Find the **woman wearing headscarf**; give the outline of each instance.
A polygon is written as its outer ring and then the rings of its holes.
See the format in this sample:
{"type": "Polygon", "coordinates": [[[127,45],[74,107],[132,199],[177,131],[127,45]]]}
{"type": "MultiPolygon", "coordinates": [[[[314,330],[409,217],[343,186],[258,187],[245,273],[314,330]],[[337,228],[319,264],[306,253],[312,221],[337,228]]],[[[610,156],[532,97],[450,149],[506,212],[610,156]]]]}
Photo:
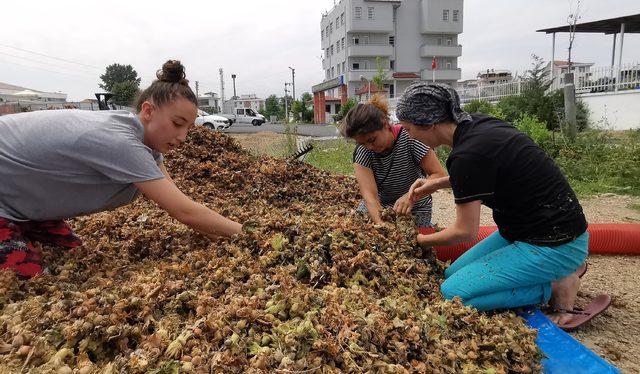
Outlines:
{"type": "Polygon", "coordinates": [[[441,290],[446,298],[460,297],[464,304],[473,306],[480,310],[489,310],[550,303],[553,309],[551,319],[564,329],[574,329],[608,307],[610,298],[584,311],[573,310],[580,282],[579,276],[588,253],[587,222],[577,198],[561,171],[551,158],[526,135],[507,122],[481,114],[468,114],[461,109],[458,95],[451,87],[441,84],[417,82],[408,87],[397,104],[396,115],[411,136],[432,148],[445,145],[452,148],[446,164],[449,175],[443,178],[418,180],[411,188],[411,199],[417,199],[443,188],[452,188],[456,205],[456,220],[453,226],[429,235],[419,235],[418,242],[426,248],[475,240],[478,232],[481,203],[491,208],[498,230],[465,253],[446,270],[441,290]]]}

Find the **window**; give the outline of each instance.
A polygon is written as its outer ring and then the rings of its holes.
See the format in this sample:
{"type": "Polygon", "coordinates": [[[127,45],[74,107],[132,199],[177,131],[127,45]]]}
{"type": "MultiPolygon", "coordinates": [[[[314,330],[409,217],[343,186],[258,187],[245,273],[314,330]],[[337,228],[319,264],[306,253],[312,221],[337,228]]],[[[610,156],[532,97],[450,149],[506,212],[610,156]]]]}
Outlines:
{"type": "Polygon", "coordinates": [[[342,47],[343,50],[345,47],[345,38],[343,37],[341,41],[342,47]]]}
{"type": "Polygon", "coordinates": [[[447,70],[451,70],[452,66],[451,62],[447,62],[446,64],[446,68],[447,70]]]}
{"type": "Polygon", "coordinates": [[[336,28],[337,30],[340,26],[340,22],[339,17],[337,17],[335,22],[336,26],[336,28]]]}
{"type": "Polygon", "coordinates": [[[331,77],[333,78],[335,75],[335,69],[333,66],[331,69],[331,77]]]}
{"type": "Polygon", "coordinates": [[[355,13],[354,11],[355,17],[355,19],[361,19],[362,17],[362,7],[355,7],[355,13]]]}
{"type": "Polygon", "coordinates": [[[368,18],[369,20],[373,20],[374,18],[374,7],[368,7],[368,18]]]}
{"type": "Polygon", "coordinates": [[[395,96],[395,86],[392,84],[388,86],[389,90],[388,89],[390,98],[394,98],[395,96]]]}
{"type": "Polygon", "coordinates": [[[329,32],[332,33],[333,31],[333,23],[332,21],[329,25],[329,32]]]}
{"type": "Polygon", "coordinates": [[[345,66],[345,62],[342,62],[342,69],[343,73],[346,72],[345,66]]]}
{"type": "Polygon", "coordinates": [[[359,36],[355,36],[354,38],[353,36],[353,43],[354,45],[358,45],[360,41],[359,36]]]}
{"type": "Polygon", "coordinates": [[[438,46],[442,45],[442,38],[438,38],[437,40],[437,44],[438,46]]]}
{"type": "Polygon", "coordinates": [[[358,62],[354,62],[352,65],[353,70],[359,70],[360,68],[360,64],[358,62]]]}
{"type": "Polygon", "coordinates": [[[325,29],[321,30],[321,40],[324,39],[324,30],[325,29]]]}
{"type": "Polygon", "coordinates": [[[336,44],[336,52],[337,54],[340,50],[340,44],[339,40],[336,44]]]}
{"type": "Polygon", "coordinates": [[[336,71],[339,76],[341,72],[340,71],[340,64],[336,65],[336,71]]]}
{"type": "Polygon", "coordinates": [[[443,21],[448,21],[449,19],[449,10],[443,10],[443,21]]]}
{"type": "Polygon", "coordinates": [[[447,39],[447,46],[451,46],[452,44],[452,40],[451,39],[447,39]]]}
{"type": "Polygon", "coordinates": [[[325,58],[328,58],[329,56],[329,48],[327,47],[325,51],[325,58]]]}
{"type": "Polygon", "coordinates": [[[369,44],[369,36],[367,35],[366,34],[363,38],[363,43],[365,44],[369,44]]]}
{"type": "Polygon", "coordinates": [[[330,47],[330,55],[333,55],[334,53],[334,47],[332,44],[330,47]]]}
{"type": "Polygon", "coordinates": [[[325,112],[330,113],[331,113],[331,105],[325,105],[325,112]]]}
{"type": "Polygon", "coordinates": [[[244,109],[237,109],[236,112],[237,115],[244,115],[244,109]]]}
{"type": "Polygon", "coordinates": [[[395,41],[395,36],[389,36],[389,43],[390,45],[394,45],[395,41]]]}
{"type": "Polygon", "coordinates": [[[453,10],[453,20],[454,22],[458,22],[459,20],[459,10],[453,10]]]}
{"type": "Polygon", "coordinates": [[[327,69],[326,72],[326,79],[329,79],[330,75],[330,69],[327,69]]]}
{"type": "Polygon", "coordinates": [[[394,70],[395,66],[395,62],[394,60],[390,60],[390,69],[393,70],[394,70]]]}
{"type": "Polygon", "coordinates": [[[329,31],[329,25],[326,26],[325,34],[328,38],[330,34],[329,31]]]}
{"type": "Polygon", "coordinates": [[[341,25],[344,25],[344,13],[342,13],[340,17],[341,25]]]}

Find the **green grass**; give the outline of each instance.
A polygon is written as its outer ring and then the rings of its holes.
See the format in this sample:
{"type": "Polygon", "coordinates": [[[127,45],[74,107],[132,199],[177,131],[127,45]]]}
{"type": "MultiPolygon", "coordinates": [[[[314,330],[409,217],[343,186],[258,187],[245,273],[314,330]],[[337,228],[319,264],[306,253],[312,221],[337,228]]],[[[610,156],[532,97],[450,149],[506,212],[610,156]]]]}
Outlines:
{"type": "Polygon", "coordinates": [[[633,210],[635,210],[639,212],[640,212],[640,204],[638,203],[632,203],[628,205],[629,208],[633,210]]]}
{"type": "MultiPolygon", "coordinates": [[[[640,131],[619,132],[615,134],[606,131],[596,130],[590,130],[580,133],[577,140],[571,143],[557,133],[541,138],[541,146],[555,161],[567,177],[571,186],[579,196],[586,196],[610,192],[620,194],[640,196],[640,131]]],[[[321,169],[348,175],[353,174],[352,155],[355,144],[344,139],[336,139],[331,141],[314,142],[315,149],[308,155],[307,162],[321,169]]],[[[444,165],[450,150],[446,147],[438,147],[437,152],[438,157],[444,165]]]]}
{"type": "Polygon", "coordinates": [[[352,157],[355,146],[355,143],[347,141],[346,139],[340,138],[330,140],[313,142],[314,148],[307,156],[306,161],[310,164],[320,169],[346,175],[350,175],[354,174],[352,157]]]}

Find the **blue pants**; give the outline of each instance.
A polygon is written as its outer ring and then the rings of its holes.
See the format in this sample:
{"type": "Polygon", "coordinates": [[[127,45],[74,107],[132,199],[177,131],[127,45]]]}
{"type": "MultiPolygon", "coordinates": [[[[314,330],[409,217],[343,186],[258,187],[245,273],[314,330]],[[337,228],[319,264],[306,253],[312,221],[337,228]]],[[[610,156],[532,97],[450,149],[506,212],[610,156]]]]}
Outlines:
{"type": "Polygon", "coordinates": [[[445,272],[445,280],[441,286],[442,295],[448,300],[458,295],[465,305],[472,306],[481,311],[547,303],[551,296],[551,282],[565,277],[575,271],[585,260],[588,254],[588,232],[583,234],[571,242],[554,247],[538,246],[518,241],[510,242],[505,239],[497,231],[474,246],[454,262],[445,272]]]}

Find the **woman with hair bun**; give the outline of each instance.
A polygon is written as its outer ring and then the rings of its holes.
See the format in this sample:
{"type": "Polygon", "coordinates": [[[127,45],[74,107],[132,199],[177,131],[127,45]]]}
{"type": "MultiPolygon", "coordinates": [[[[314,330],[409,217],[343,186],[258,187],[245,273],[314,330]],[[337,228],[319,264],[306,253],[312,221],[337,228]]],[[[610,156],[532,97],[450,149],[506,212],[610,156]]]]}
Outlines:
{"type": "Polygon", "coordinates": [[[30,112],[0,117],[0,231],[0,269],[13,269],[18,275],[29,278],[43,272],[40,254],[33,248],[32,241],[45,242],[68,248],[76,247],[83,244],[63,219],[114,209],[133,202],[140,192],[155,202],[177,220],[210,237],[232,235],[241,232],[241,224],[230,220],[187,197],[176,187],[163,164],[162,154],[176,148],[184,141],[196,118],[198,100],[188,84],[183,64],[171,59],[157,73],[157,79],[141,93],[136,105],[137,115],[122,111],[95,111],[67,110],[30,112]]]}
{"type": "Polygon", "coordinates": [[[446,173],[437,158],[433,150],[419,141],[409,137],[408,133],[399,125],[392,125],[389,120],[388,105],[383,96],[375,95],[366,103],[360,103],[349,111],[345,117],[342,130],[343,136],[354,139],[358,144],[353,155],[355,173],[363,199],[358,208],[362,213],[367,212],[375,223],[383,223],[380,215],[382,208],[392,208],[399,214],[413,214],[418,227],[431,227],[432,200],[430,193],[410,198],[409,191],[413,183],[422,178],[438,178],[445,177],[446,173]]]}

